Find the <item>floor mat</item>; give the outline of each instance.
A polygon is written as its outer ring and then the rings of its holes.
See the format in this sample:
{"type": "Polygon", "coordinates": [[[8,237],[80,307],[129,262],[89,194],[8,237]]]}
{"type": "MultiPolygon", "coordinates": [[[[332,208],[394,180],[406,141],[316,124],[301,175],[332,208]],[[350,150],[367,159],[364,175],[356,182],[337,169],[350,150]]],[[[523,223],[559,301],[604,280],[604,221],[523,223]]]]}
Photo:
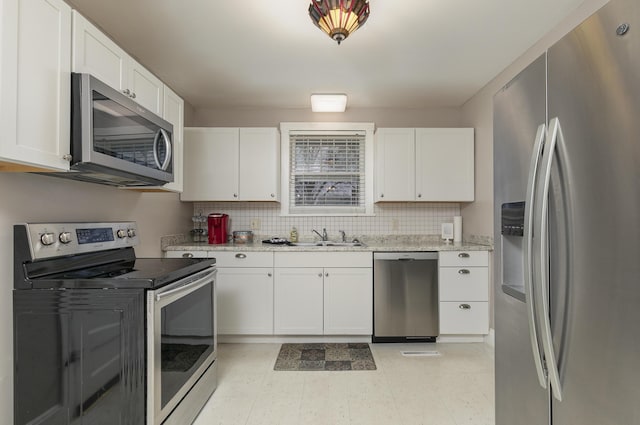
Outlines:
{"type": "Polygon", "coordinates": [[[369,347],[368,343],[317,343],[295,344],[287,343],[282,345],[273,370],[280,371],[334,371],[357,370],[376,370],[376,365],[369,347]]]}

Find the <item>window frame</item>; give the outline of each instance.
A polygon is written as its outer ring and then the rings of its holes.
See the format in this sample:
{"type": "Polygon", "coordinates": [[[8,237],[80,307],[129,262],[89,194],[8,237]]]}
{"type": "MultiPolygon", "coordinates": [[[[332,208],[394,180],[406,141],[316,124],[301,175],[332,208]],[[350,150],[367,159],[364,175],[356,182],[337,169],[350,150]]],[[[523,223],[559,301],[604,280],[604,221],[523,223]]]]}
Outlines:
{"type": "Polygon", "coordinates": [[[281,216],[300,217],[327,216],[343,216],[347,217],[360,216],[374,216],[374,133],[375,127],[374,123],[319,122],[285,122],[280,124],[281,142],[281,216]],[[335,212],[322,212],[323,207],[328,211],[336,207],[328,207],[319,206],[312,211],[306,212],[290,212],[290,169],[291,165],[290,148],[290,136],[292,132],[306,132],[304,131],[323,132],[364,132],[365,136],[364,141],[365,146],[364,163],[365,183],[364,212],[355,213],[335,212]]]}

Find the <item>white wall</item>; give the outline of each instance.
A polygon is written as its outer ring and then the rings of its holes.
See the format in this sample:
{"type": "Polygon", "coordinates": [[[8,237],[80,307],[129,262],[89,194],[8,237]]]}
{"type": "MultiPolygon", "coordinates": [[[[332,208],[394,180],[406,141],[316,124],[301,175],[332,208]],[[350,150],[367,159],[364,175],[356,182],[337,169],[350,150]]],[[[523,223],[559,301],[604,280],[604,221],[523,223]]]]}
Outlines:
{"type": "Polygon", "coordinates": [[[464,126],[475,127],[475,157],[476,171],[475,180],[476,184],[475,203],[461,204],[461,211],[464,221],[464,234],[485,235],[493,235],[493,98],[494,94],[547,49],[567,33],[609,1],[607,0],[585,0],[581,6],[555,28],[497,76],[465,104],[462,109],[464,126]]]}
{"type": "Polygon", "coordinates": [[[134,221],[138,223],[141,245],[135,248],[138,257],[156,257],[161,255],[160,235],[184,233],[191,228],[192,205],[179,202],[178,195],[170,193],[142,193],[89,183],[70,181],[46,176],[17,173],[0,173],[0,341],[3,347],[0,353],[0,423],[12,424],[13,404],[12,396],[13,354],[12,292],[13,284],[13,224],[22,222],[59,221],[134,221]]]}

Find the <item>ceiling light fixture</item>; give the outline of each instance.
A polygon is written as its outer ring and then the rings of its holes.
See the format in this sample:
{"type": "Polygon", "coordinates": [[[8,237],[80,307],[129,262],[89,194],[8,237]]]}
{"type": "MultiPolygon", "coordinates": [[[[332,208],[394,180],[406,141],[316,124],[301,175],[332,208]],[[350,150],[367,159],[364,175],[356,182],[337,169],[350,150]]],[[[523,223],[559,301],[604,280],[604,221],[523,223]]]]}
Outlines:
{"type": "Polygon", "coordinates": [[[326,33],[339,44],[351,34],[365,23],[369,15],[369,5],[368,0],[312,0],[309,9],[309,14],[314,24],[326,33]]]}
{"type": "Polygon", "coordinates": [[[347,100],[347,94],[312,94],[311,97],[312,112],[344,112],[346,108],[347,100]]]}

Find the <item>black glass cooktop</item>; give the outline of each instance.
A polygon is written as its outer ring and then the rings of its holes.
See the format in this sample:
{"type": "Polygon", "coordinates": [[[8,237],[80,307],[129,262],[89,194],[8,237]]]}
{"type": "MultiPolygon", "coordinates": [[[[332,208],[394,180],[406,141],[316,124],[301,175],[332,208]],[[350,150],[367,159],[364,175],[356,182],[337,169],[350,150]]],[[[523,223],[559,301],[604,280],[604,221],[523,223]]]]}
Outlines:
{"type": "Polygon", "coordinates": [[[51,270],[51,274],[43,270],[39,270],[38,276],[30,279],[33,288],[147,288],[151,289],[158,288],[203,270],[215,264],[215,259],[171,258],[139,258],[66,270],[51,270]]]}

